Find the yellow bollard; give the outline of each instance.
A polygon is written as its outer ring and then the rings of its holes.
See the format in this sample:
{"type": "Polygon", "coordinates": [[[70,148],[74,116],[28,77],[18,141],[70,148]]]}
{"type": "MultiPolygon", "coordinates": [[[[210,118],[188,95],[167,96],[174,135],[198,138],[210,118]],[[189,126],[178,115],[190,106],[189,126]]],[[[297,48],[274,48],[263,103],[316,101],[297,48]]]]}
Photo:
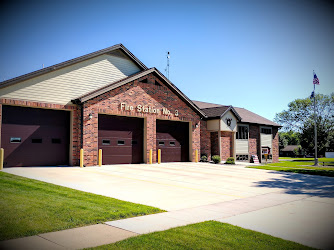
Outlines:
{"type": "Polygon", "coordinates": [[[101,168],[102,165],[102,149],[99,149],[99,153],[98,164],[101,168]]]}
{"type": "Polygon", "coordinates": [[[198,163],[198,150],[196,148],[195,153],[195,162],[198,163]]]}
{"type": "Polygon", "coordinates": [[[152,164],[152,160],[153,156],[152,158],[153,153],[152,155],[152,149],[150,149],[149,162],[151,164],[152,164]]]}
{"type": "Polygon", "coordinates": [[[80,165],[81,169],[83,166],[84,154],[84,150],[82,149],[80,149],[80,165]]]}
{"type": "Polygon", "coordinates": [[[162,163],[161,162],[161,149],[158,149],[158,164],[162,163]]]}
{"type": "Polygon", "coordinates": [[[2,147],[0,150],[0,170],[3,170],[4,156],[4,150],[2,147]]]}

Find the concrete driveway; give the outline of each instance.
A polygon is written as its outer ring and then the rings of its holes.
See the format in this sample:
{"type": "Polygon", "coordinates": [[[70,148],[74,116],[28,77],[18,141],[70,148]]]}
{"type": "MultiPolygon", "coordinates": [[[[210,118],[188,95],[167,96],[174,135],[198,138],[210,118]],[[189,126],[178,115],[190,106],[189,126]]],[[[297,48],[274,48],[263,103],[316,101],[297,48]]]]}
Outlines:
{"type": "Polygon", "coordinates": [[[176,212],[197,211],[203,218],[214,219],[301,243],[313,247],[329,249],[334,246],[333,236],[334,228],[334,178],[252,169],[248,169],[241,166],[215,165],[203,163],[167,163],[163,164],[118,165],[82,168],[74,167],[48,167],[8,168],[3,171],[18,175],[80,190],[142,204],[154,206],[169,211],[176,212]],[[210,217],[210,213],[216,216],[210,217]]]}

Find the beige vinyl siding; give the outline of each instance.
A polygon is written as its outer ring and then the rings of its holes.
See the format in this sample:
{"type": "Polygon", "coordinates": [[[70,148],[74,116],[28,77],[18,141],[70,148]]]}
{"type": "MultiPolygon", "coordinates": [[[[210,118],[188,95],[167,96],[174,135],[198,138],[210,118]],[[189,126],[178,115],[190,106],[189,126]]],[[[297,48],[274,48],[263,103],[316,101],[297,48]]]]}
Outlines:
{"type": "MultiPolygon", "coordinates": [[[[272,134],[273,133],[269,134],[260,133],[261,147],[268,147],[272,148],[272,134]]],[[[270,129],[272,133],[272,129],[269,127],[260,127],[260,132],[262,128],[269,129],[270,129]]]]}
{"type": "Polygon", "coordinates": [[[244,154],[248,154],[249,150],[249,144],[247,139],[238,139],[234,140],[236,141],[236,154],[240,154],[238,155],[244,154]]]}
{"type": "Polygon", "coordinates": [[[111,83],[117,81],[140,71],[139,67],[129,59],[111,55],[103,55],[96,57],[40,76],[0,89],[0,97],[5,98],[17,99],[33,101],[46,102],[64,104],[68,104],[71,100],[111,83]]]}
{"type": "Polygon", "coordinates": [[[207,129],[210,131],[219,131],[219,119],[215,119],[217,120],[208,120],[207,123],[207,129]]]}

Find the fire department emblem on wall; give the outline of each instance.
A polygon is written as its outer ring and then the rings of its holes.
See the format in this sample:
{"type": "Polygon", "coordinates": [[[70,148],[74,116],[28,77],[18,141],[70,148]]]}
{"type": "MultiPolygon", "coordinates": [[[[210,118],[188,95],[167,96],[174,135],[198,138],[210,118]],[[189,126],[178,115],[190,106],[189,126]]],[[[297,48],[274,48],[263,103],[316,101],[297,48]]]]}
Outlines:
{"type": "Polygon", "coordinates": [[[226,122],[229,127],[231,126],[232,118],[226,118],[226,122]]]}

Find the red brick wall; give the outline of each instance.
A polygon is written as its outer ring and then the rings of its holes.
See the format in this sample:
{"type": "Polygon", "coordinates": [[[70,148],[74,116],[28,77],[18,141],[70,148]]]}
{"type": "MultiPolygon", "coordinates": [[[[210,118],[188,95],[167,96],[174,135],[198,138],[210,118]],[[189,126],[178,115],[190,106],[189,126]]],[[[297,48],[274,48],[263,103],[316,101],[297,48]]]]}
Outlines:
{"type": "Polygon", "coordinates": [[[98,146],[98,113],[128,116],[146,118],[147,134],[147,163],[149,160],[149,150],[153,148],[153,162],[156,162],[156,119],[163,119],[192,122],[192,142],[189,146],[193,148],[192,157],[192,161],[194,158],[196,149],[200,150],[200,116],[193,111],[188,105],[177,96],[152,73],[147,76],[140,78],[120,87],[105,93],[90,100],[84,104],[83,127],[84,127],[83,136],[83,142],[85,154],[85,165],[89,166],[97,164],[98,146]],[[137,105],[141,105],[153,107],[160,109],[165,108],[171,111],[171,115],[166,115],[154,113],[138,113],[136,110],[137,105]],[[120,103],[125,103],[130,106],[133,106],[133,110],[121,110],[120,103]],[[146,84],[139,81],[146,78],[149,80],[146,84]],[[93,116],[92,120],[87,119],[91,112],[93,116]],[[175,116],[175,110],[178,110],[179,115],[175,116]],[[156,80],[161,86],[155,85],[156,80]],[[197,129],[195,124],[198,124],[197,129]]]}
{"type": "Polygon", "coordinates": [[[254,125],[250,124],[249,127],[249,154],[251,158],[251,155],[257,155],[259,159],[260,162],[261,160],[261,154],[260,135],[260,129],[259,125],[254,125]]]}
{"type": "MultiPolygon", "coordinates": [[[[0,99],[0,107],[2,103],[3,104],[8,105],[12,105],[24,107],[29,107],[42,108],[60,110],[65,110],[72,111],[72,150],[71,148],[72,154],[72,163],[70,162],[71,165],[79,165],[80,149],[80,109],[75,105],[64,105],[48,103],[36,102],[19,100],[7,99],[0,99]]],[[[0,128],[0,133],[1,131],[1,127],[0,128]]],[[[0,125],[1,126],[1,122],[0,125]]]]}
{"type": "Polygon", "coordinates": [[[279,140],[278,129],[277,127],[273,127],[272,131],[273,135],[272,146],[272,162],[278,162],[279,160],[279,140]]]}
{"type": "Polygon", "coordinates": [[[200,138],[201,142],[200,143],[201,148],[200,153],[200,155],[204,154],[207,155],[209,161],[210,160],[211,160],[211,136],[209,131],[207,131],[207,122],[202,120],[201,121],[200,138]]]}
{"type": "Polygon", "coordinates": [[[228,158],[233,156],[232,141],[232,132],[227,132],[223,131],[222,133],[221,131],[221,160],[224,161],[228,158]]]}

